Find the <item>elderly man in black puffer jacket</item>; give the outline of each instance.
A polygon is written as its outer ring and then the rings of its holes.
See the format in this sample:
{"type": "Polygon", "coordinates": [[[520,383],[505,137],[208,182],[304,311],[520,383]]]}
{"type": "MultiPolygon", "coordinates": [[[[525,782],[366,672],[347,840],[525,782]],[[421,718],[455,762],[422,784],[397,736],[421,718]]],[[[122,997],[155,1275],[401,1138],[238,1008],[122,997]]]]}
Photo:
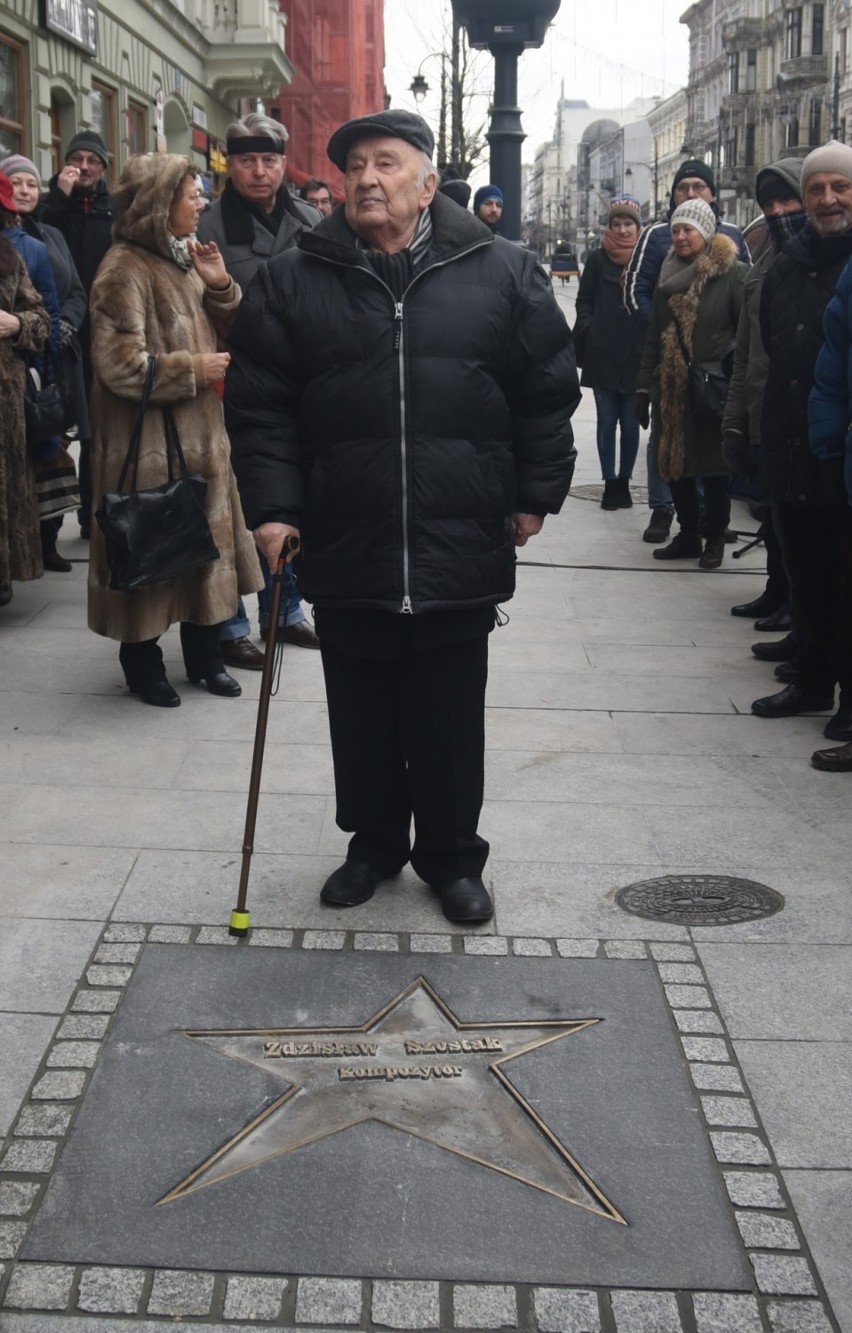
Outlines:
{"type": "Polygon", "coordinates": [[[487,640],[497,604],[513,596],[516,547],[540,530],[545,514],[558,512],[570,486],[575,456],[570,420],[580,395],[570,335],[546,277],[531,255],[500,238],[436,190],[432,133],[419,115],[393,110],[345,123],[328,142],[329,158],[346,173],[346,206],[300,237],[297,248],[270,260],[248,289],[232,330],[225,410],[246,518],[272,566],[292,533],[302,539],[300,586],[314,604],[325,674],[340,828],[353,834],[345,863],[327,880],[320,898],[336,908],[363,903],[410,859],[416,872],[437,891],[450,921],[485,921],[494,910],[481,878],[489,848],[476,831],[482,801],[487,640]]]}

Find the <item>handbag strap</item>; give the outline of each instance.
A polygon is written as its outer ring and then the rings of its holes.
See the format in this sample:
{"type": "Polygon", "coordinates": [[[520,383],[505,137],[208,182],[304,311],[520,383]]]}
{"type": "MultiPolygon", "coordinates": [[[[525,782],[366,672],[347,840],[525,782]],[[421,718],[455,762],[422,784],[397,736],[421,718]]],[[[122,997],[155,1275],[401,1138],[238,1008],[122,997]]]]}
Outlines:
{"type": "Polygon", "coordinates": [[[141,402],[134,424],[128,449],[118,478],[117,491],[123,492],[127,474],[132,462],[131,491],[135,491],[137,487],[137,479],[140,444],[144,417],[148,407],[153,385],[155,373],[155,358],[149,355],[141,402]]]}
{"type": "Polygon", "coordinates": [[[688,370],[691,366],[691,359],[687,349],[682,330],[676,315],[670,310],[671,317],[674,324],[676,333],[682,354],[686,363],[688,370]]]}

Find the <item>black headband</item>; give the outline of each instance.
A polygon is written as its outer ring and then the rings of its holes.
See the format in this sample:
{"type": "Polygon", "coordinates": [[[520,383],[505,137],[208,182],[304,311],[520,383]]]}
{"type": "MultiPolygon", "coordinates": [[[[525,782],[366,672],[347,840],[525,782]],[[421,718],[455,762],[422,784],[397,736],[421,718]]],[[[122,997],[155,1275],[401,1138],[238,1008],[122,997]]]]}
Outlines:
{"type": "Polygon", "coordinates": [[[226,145],[228,157],[249,153],[260,153],[265,154],[272,153],[285,155],[287,149],[270,136],[255,135],[257,136],[244,136],[229,138],[226,145]]]}

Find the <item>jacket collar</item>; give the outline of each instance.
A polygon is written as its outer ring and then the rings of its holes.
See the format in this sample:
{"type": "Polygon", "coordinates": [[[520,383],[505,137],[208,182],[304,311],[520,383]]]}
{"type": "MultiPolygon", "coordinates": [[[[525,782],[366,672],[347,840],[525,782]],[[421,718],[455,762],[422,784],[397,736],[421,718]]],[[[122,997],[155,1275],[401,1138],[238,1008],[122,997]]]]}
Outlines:
{"type": "MultiPolygon", "coordinates": [[[[430,206],[433,230],[432,243],[424,261],[426,265],[447,260],[485,244],[494,244],[495,237],[487,226],[447,197],[437,192],[430,206]]],[[[362,251],[357,247],[355,234],[346,222],[344,208],[340,207],[310,231],[302,232],[297,241],[299,248],[312,255],[352,266],[363,266],[362,251]]]]}
{"type": "MultiPolygon", "coordinates": [[[[229,245],[252,245],[255,239],[255,216],[252,208],[234,188],[232,182],[227,180],[220,201],[222,222],[226,241],[229,245]]],[[[283,197],[284,203],[283,211],[285,218],[289,215],[292,219],[294,226],[311,226],[311,220],[298,210],[286,186],[282,185],[279,191],[279,200],[283,197]]]]}
{"type": "Polygon", "coordinates": [[[796,237],[784,246],[782,254],[789,256],[794,262],[804,267],[820,269],[828,268],[840,261],[847,259],[852,253],[852,230],[838,235],[825,238],[819,236],[808,221],[796,237]]]}

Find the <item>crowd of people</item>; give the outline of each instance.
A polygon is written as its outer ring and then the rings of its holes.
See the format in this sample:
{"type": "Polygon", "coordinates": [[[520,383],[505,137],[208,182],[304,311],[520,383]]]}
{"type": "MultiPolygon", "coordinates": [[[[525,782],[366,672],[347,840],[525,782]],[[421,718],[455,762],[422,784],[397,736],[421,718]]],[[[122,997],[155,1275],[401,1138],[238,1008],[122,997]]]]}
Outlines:
{"type": "Polygon", "coordinates": [[[339,826],[352,835],[346,860],[321,889],[330,907],[355,907],[410,860],[452,921],[486,921],[493,910],[482,876],[489,845],[480,837],[488,635],[514,587],[515,553],[559,510],[570,488],[575,456],[571,419],[584,384],[594,391],[604,510],[629,508],[642,427],[648,429],[649,522],[642,535],[657,559],[719,569],[729,540],[731,480],[736,476],[760,506],[769,577],[761,596],[731,611],[788,633],[753,650],[776,665],[782,689],[752,704],[765,719],[835,709],[824,734],[842,745],[813,754],[817,768],[852,772],[852,466],[846,439],[852,400],[852,149],[837,142],[759,172],[756,191],[764,223],[749,240],[720,218],[711,168],[691,159],[676,173],[668,218],[643,227],[640,202],[627,194],[612,200],[600,248],[586,256],[572,334],[536,255],[499,235],[504,198],[497,184],[471,191],[452,171],[438,182],[432,132],[420,116],[392,109],[345,123],[329,140],[328,157],[344,176],[342,205],[328,181],[310,179],[296,196],[286,181],[286,129],[261,114],[246,115],[227,129],[228,183],[211,204],[189,159],[173,154],[133,155],[110,191],[107,148],[91,129],[75,135],[43,198],[36,164],[18,154],[0,164],[0,380],[5,402],[0,450],[0,604],[12,598],[12,582],[67,568],[55,546],[62,515],[76,506],[82,535],[90,540],[89,627],[116,642],[128,690],[150,706],[178,707],[158,639],[177,623],[188,682],[226,699],[242,693],[230,669],[262,668],[242,595],[258,591],[261,636],[320,650],[326,684],[339,826]],[[190,573],[120,592],[96,506],[121,487],[129,439],[139,439],[134,488],[162,485],[173,435],[191,475],[203,479],[212,555],[190,573]],[[65,419],[55,436],[34,443],[26,409],[34,384],[63,381],[65,419]],[[60,487],[69,430],[79,439],[79,494],[60,487]],[[271,624],[271,579],[287,557],[288,589],[278,624],[271,624]]]}

